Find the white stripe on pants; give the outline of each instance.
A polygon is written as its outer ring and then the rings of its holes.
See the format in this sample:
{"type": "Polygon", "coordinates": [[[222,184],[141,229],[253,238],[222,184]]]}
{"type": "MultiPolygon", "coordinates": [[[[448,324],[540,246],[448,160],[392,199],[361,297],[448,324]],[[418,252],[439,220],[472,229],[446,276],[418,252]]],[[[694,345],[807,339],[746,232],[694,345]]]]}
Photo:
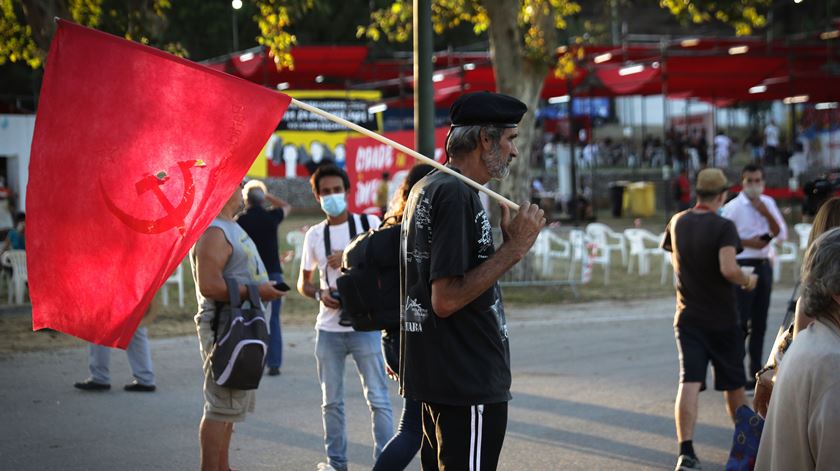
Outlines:
{"type": "Polygon", "coordinates": [[[470,471],[481,471],[481,449],[483,422],[483,417],[484,405],[476,405],[471,407],[471,423],[470,427],[471,431],[470,444],[470,471]]]}

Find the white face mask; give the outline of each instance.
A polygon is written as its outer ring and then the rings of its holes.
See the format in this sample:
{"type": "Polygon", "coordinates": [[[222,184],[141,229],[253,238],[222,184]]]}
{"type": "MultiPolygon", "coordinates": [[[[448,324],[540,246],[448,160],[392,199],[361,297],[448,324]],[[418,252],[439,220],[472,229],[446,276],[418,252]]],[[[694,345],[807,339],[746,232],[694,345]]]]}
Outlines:
{"type": "Polygon", "coordinates": [[[756,198],[763,193],[764,189],[764,182],[755,184],[744,186],[743,191],[748,197],[752,199],[756,198]]]}

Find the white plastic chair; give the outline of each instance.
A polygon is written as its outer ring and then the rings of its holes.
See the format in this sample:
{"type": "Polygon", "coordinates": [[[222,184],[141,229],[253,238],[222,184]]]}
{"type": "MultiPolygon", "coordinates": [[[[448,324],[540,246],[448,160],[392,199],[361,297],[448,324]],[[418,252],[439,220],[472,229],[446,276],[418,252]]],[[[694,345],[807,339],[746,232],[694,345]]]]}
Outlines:
{"type": "Polygon", "coordinates": [[[781,275],[782,263],[792,263],[793,267],[793,277],[796,278],[797,272],[798,250],[795,243],[774,239],[772,243],[771,253],[771,257],[773,269],[773,276],[774,282],[779,282],[781,275]]]}
{"type": "Polygon", "coordinates": [[[27,288],[28,279],[28,275],[26,263],[26,252],[23,250],[9,250],[3,254],[3,265],[11,266],[12,270],[11,280],[9,290],[8,302],[11,304],[14,298],[14,304],[23,304],[25,292],[27,288]]]}
{"type": "Polygon", "coordinates": [[[570,241],[572,253],[571,261],[569,271],[569,278],[571,279],[578,261],[581,265],[581,279],[583,279],[584,270],[588,264],[597,265],[602,265],[604,272],[604,283],[609,285],[609,268],[610,264],[609,253],[600,246],[583,230],[575,229],[570,231],[570,241]],[[590,250],[590,244],[594,244],[594,249],[590,250]]]}
{"type": "Polygon", "coordinates": [[[608,225],[601,223],[590,223],[586,228],[586,232],[595,243],[606,252],[606,256],[609,258],[612,252],[617,251],[620,253],[622,266],[626,266],[628,262],[628,255],[626,245],[626,240],[623,234],[612,230],[608,225]],[[611,239],[614,242],[610,243],[611,239]]]}
{"type": "Polygon", "coordinates": [[[812,228],[812,224],[806,223],[799,223],[794,225],[794,229],[798,236],[799,240],[799,250],[804,253],[807,248],[808,241],[812,228]]]}
{"type": "Polygon", "coordinates": [[[169,295],[167,285],[172,284],[176,284],[178,289],[178,298],[180,307],[184,307],[184,291],[183,268],[180,262],[175,271],[166,281],[162,290],[162,301],[164,305],[168,306],[169,302],[169,295]]]}
{"type": "Polygon", "coordinates": [[[295,230],[289,232],[286,237],[286,242],[293,247],[294,255],[294,260],[297,261],[301,259],[305,233],[299,230],[295,230]]]}
{"type": "Polygon", "coordinates": [[[558,258],[561,259],[570,259],[572,254],[571,246],[570,242],[566,240],[551,230],[546,228],[540,232],[532,249],[533,252],[540,264],[542,275],[546,277],[550,276],[552,272],[552,259],[558,258]]]}
{"type": "Polygon", "coordinates": [[[661,256],[662,249],[658,247],[662,237],[643,229],[625,229],[624,234],[629,243],[630,249],[628,267],[628,273],[632,273],[634,257],[637,261],[637,264],[640,275],[645,275],[649,273],[650,269],[650,256],[661,256]]]}

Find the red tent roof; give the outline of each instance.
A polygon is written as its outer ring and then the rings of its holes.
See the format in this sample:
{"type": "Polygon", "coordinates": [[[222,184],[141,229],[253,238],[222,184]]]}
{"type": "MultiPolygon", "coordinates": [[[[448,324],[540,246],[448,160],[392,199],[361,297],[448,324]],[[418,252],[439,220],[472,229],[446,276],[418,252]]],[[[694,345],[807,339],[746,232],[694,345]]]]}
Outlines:
{"type": "MultiPolygon", "coordinates": [[[[674,41],[665,47],[655,43],[629,46],[625,48],[610,46],[584,46],[584,57],[571,80],[576,96],[654,95],[665,92],[672,97],[691,97],[724,105],[739,101],[766,101],[807,94],[809,102],[840,101],[840,87],[828,87],[829,81],[840,78],[840,56],[827,46],[791,46],[752,39],[723,38],[674,41]]],[[[210,62],[212,67],[270,87],[285,82],[290,89],[380,89],[393,106],[410,106],[413,87],[411,59],[373,59],[367,46],[302,46],[293,48],[294,69],[277,71],[273,59],[260,48],[210,62]]],[[[435,100],[439,107],[448,105],[464,90],[495,90],[495,78],[488,53],[444,53],[435,54],[435,100]]],[[[543,99],[568,94],[567,81],[550,72],[546,78],[542,93],[543,99]]]]}
{"type": "Polygon", "coordinates": [[[807,94],[810,102],[840,100],[840,90],[824,86],[828,81],[840,78],[840,67],[831,66],[840,61],[840,56],[825,46],[792,46],[755,40],[728,39],[698,41],[696,45],[683,46],[679,42],[663,49],[660,45],[638,46],[623,48],[586,46],[586,65],[595,71],[605,90],[599,90],[597,85],[581,93],[617,95],[636,94],[644,95],[659,94],[666,90],[669,96],[691,97],[710,101],[730,103],[738,101],[766,101],[807,94]],[[630,65],[642,66],[642,72],[619,76],[618,71],[630,65]]]}

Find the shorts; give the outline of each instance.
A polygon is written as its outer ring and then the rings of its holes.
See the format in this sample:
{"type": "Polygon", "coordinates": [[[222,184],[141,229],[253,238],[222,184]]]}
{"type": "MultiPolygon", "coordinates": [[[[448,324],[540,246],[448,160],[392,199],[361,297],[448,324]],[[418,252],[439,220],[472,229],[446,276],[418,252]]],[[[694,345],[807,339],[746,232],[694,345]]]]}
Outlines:
{"type": "Polygon", "coordinates": [[[743,332],[735,327],[723,330],[708,330],[687,326],[678,326],[674,328],[680,365],[680,383],[693,382],[702,382],[701,390],[706,389],[705,379],[706,379],[708,363],[712,362],[716,391],[732,391],[744,386],[746,382],[746,373],[744,365],[745,350],[743,332]]]}
{"type": "Polygon", "coordinates": [[[213,347],[214,333],[210,322],[201,321],[197,323],[197,331],[200,344],[200,351],[203,364],[204,379],[203,392],[204,398],[203,419],[225,422],[243,422],[247,413],[253,413],[255,408],[255,390],[240,390],[223,387],[214,382],[210,360],[210,353],[213,347]]]}

